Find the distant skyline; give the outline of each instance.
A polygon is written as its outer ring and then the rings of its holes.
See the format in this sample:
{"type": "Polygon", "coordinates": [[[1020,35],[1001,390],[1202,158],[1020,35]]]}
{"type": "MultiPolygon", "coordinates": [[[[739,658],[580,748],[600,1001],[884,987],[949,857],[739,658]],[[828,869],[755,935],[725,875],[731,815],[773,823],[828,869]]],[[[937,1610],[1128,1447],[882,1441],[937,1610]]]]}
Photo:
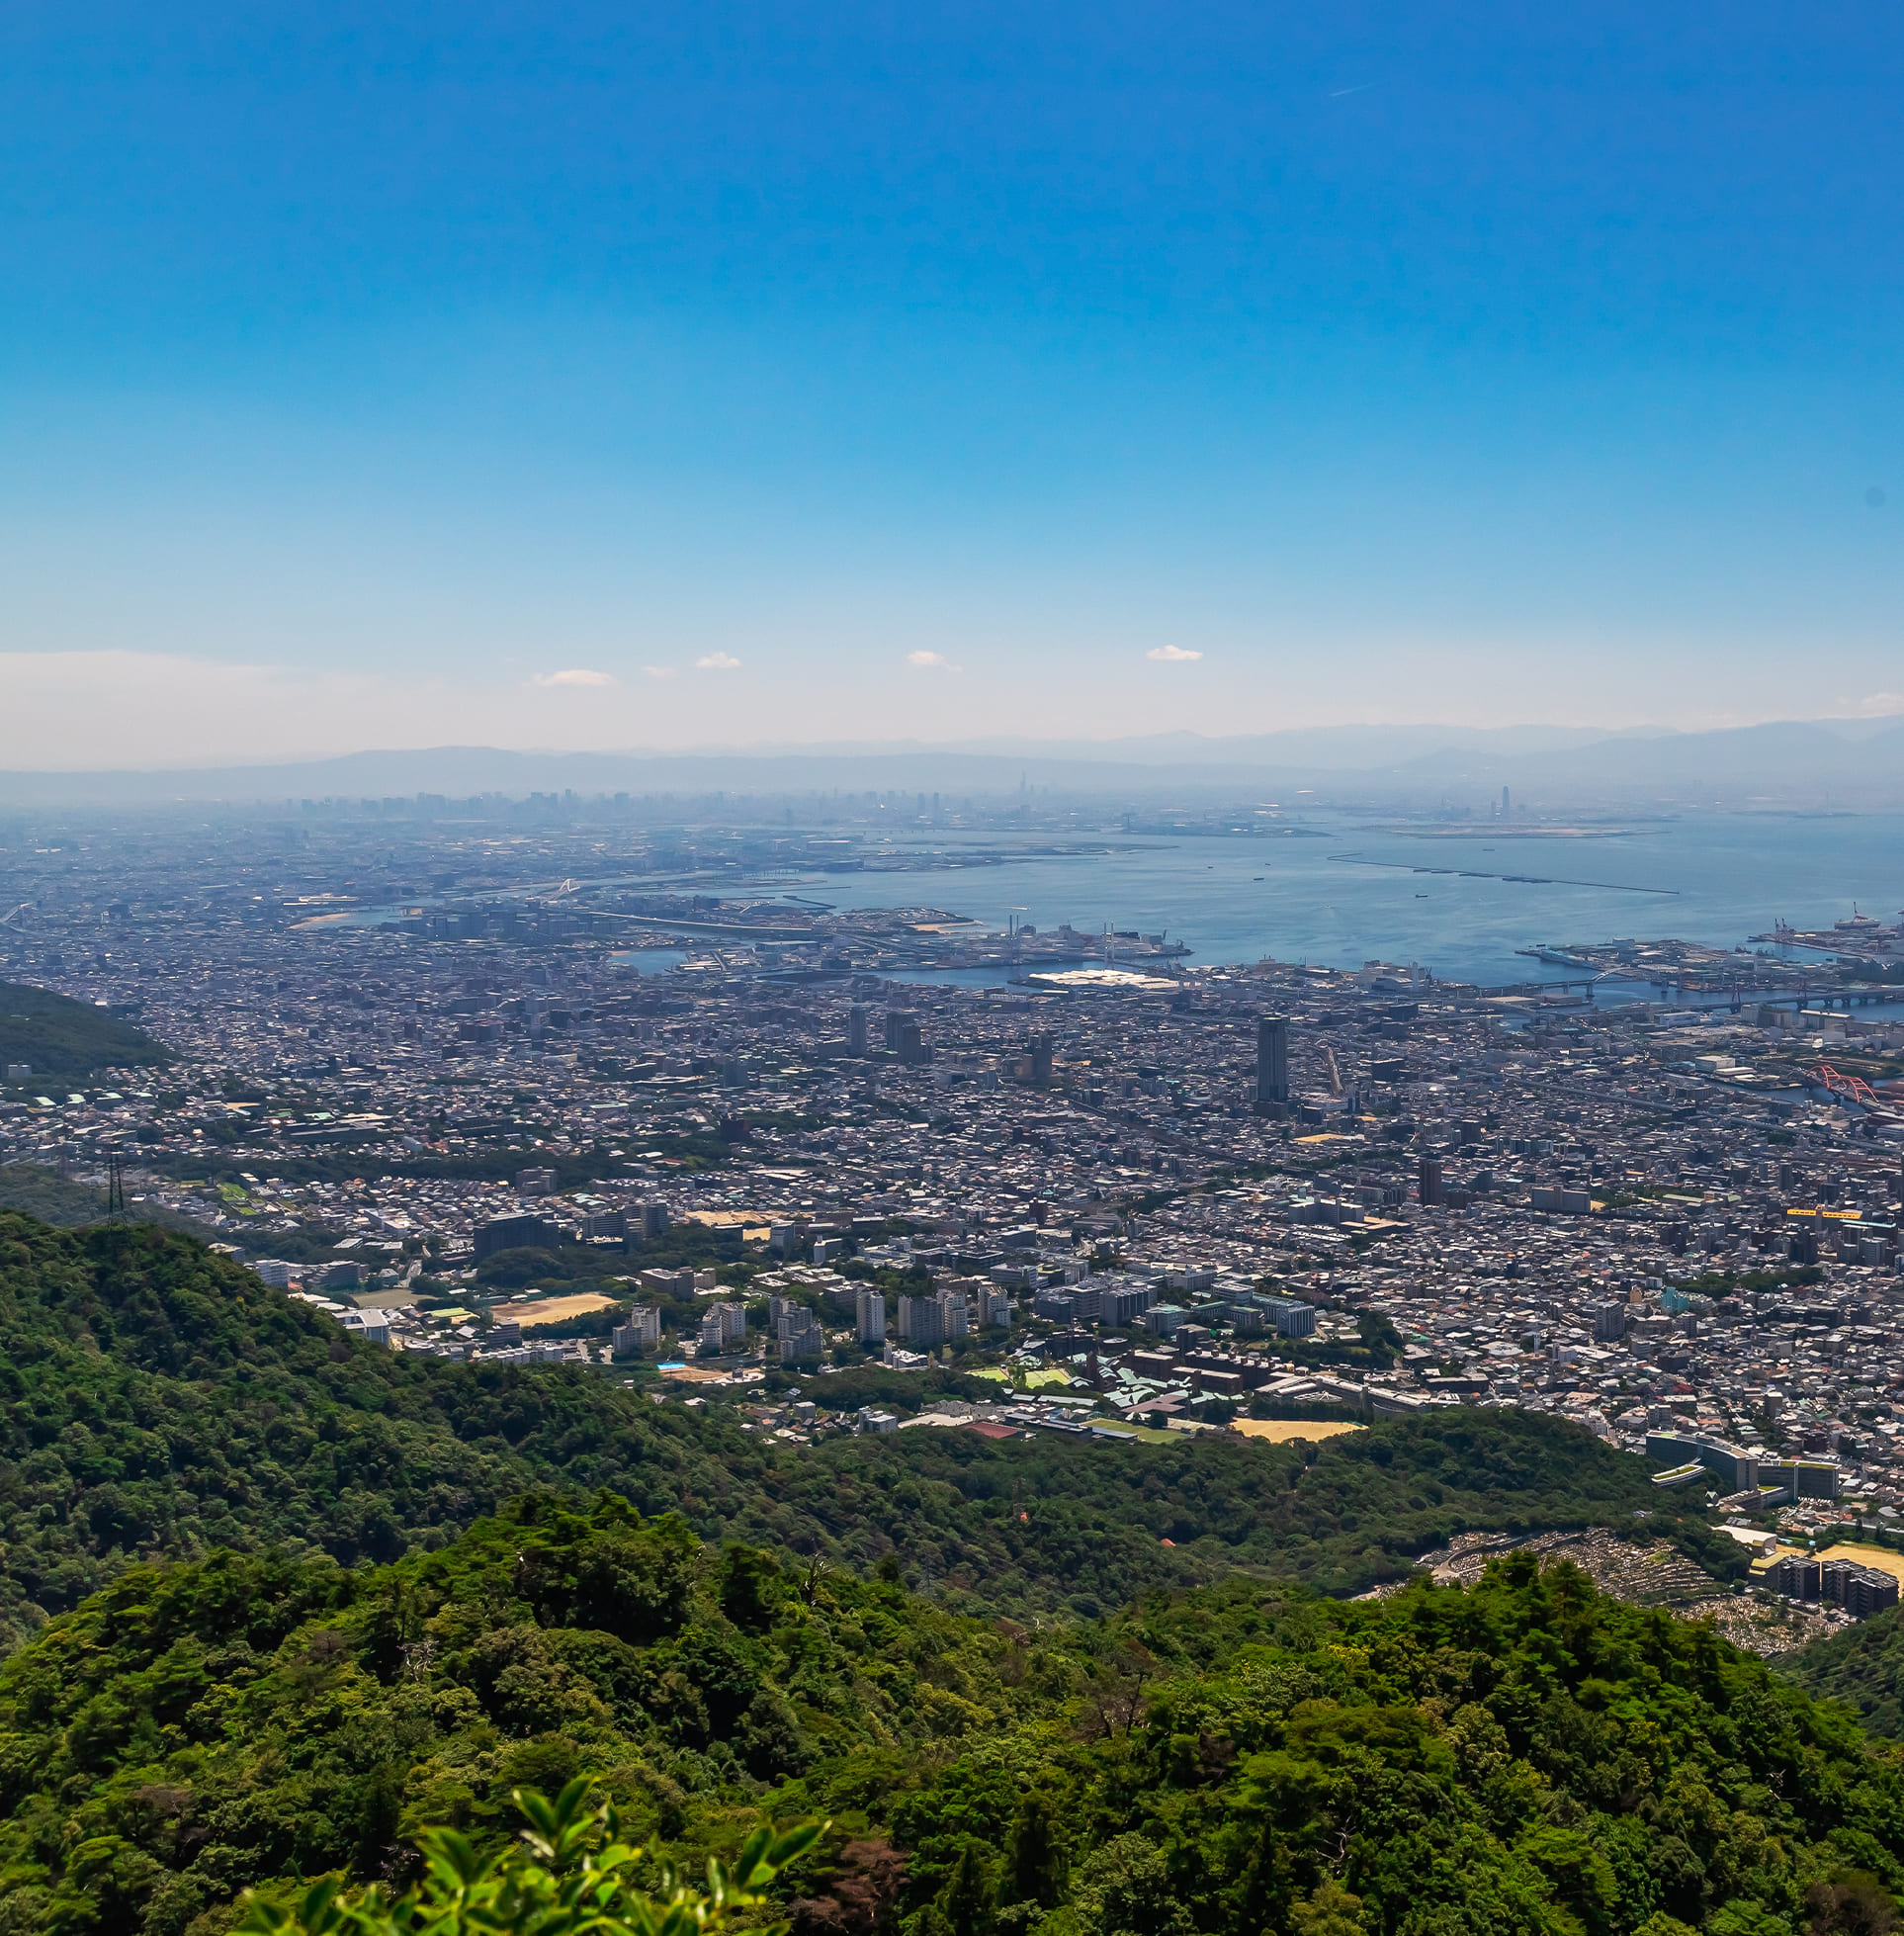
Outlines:
{"type": "Polygon", "coordinates": [[[1904,466],[1899,99],[1904,23],[1873,5],[1815,21],[1770,5],[1598,8],[1586,19],[1502,5],[1211,6],[722,6],[338,4],[315,14],[81,1],[16,9],[0,27],[8,198],[0,213],[0,767],[158,766],[451,744],[566,749],[1244,733],[1357,723],[1691,728],[1899,713],[1904,466]]]}

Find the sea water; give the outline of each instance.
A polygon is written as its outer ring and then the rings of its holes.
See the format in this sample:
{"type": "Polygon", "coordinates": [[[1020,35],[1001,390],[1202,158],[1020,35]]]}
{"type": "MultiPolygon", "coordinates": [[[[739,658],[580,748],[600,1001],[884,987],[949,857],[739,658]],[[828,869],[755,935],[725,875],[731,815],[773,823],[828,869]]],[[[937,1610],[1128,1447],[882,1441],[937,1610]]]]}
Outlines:
{"type": "MultiPolygon", "coordinates": [[[[1048,930],[1068,921],[1077,928],[1164,932],[1188,946],[1190,963],[1252,962],[1265,956],[1353,968],[1370,959],[1419,964],[1441,978],[1492,984],[1567,978],[1567,970],[1516,953],[1530,946],[1668,936],[1731,948],[1786,920],[1799,928],[1826,927],[1855,909],[1893,924],[1904,904],[1904,816],[1709,815],[1559,836],[1478,831],[1460,837],[1383,829],[1345,818],[1314,818],[1297,836],[1082,836],[1076,844],[1101,850],[1040,857],[1051,837],[973,839],[973,850],[1005,854],[1007,864],[818,877],[792,891],[844,909],[926,905],[1002,929],[1011,919],[1048,930]]],[[[916,843],[942,852],[960,843],[936,834],[916,843]]],[[[983,979],[995,971],[966,971],[957,980],[983,979]]]]}

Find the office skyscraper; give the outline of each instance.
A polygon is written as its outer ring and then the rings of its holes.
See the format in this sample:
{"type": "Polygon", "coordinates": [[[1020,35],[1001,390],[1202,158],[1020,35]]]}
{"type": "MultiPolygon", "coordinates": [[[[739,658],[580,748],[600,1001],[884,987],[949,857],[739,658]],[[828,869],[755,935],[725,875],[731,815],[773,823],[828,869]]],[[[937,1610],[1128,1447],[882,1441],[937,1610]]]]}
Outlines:
{"type": "Polygon", "coordinates": [[[848,1012],[848,1042],[849,1054],[854,1057],[865,1057],[868,1049],[868,1016],[865,1005],[856,1003],[850,1006],[848,1012]]]}
{"type": "Polygon", "coordinates": [[[1278,1113],[1287,1106],[1289,1098],[1287,1065],[1288,1023],[1286,1016],[1265,1014],[1259,1017],[1257,1037],[1255,1113],[1260,1114],[1278,1113]]]}

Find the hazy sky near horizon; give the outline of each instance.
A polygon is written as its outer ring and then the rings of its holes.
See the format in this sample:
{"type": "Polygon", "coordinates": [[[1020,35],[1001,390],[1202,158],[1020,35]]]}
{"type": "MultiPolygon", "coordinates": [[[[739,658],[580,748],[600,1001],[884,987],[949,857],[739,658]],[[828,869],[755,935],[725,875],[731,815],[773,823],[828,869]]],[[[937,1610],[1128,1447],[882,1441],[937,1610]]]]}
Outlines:
{"type": "Polygon", "coordinates": [[[1350,5],[635,4],[334,0],[328,7],[21,0],[0,19],[0,766],[120,764],[466,742],[567,748],[1272,729],[1359,720],[1694,725],[1900,709],[1904,209],[1904,17],[1881,5],[1350,5]]]}

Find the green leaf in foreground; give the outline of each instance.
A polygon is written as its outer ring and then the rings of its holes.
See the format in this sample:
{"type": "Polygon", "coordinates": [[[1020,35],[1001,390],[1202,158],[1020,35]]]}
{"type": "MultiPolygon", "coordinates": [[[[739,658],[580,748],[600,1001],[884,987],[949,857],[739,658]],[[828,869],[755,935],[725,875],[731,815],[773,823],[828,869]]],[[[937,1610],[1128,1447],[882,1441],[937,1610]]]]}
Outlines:
{"type": "Polygon", "coordinates": [[[353,1893],[330,1876],[294,1894],[250,1894],[237,1927],[246,1936],[492,1936],[493,1932],[540,1936],[701,1936],[765,1903],[763,1892],[781,1870],[813,1846],[822,1829],[810,1823],[778,1835],[764,1827],[753,1832],[730,1865],[710,1859],[704,1890],[665,1877],[657,1893],[636,1881],[645,1852],[625,1842],[614,1805],[597,1799],[592,1781],[583,1775],[568,1783],[554,1800],[534,1789],[514,1791],[513,1802],[529,1825],[513,1847],[485,1858],[471,1839],[451,1828],[437,1828],[422,1835],[425,1880],[398,1894],[375,1885],[353,1893]]]}

